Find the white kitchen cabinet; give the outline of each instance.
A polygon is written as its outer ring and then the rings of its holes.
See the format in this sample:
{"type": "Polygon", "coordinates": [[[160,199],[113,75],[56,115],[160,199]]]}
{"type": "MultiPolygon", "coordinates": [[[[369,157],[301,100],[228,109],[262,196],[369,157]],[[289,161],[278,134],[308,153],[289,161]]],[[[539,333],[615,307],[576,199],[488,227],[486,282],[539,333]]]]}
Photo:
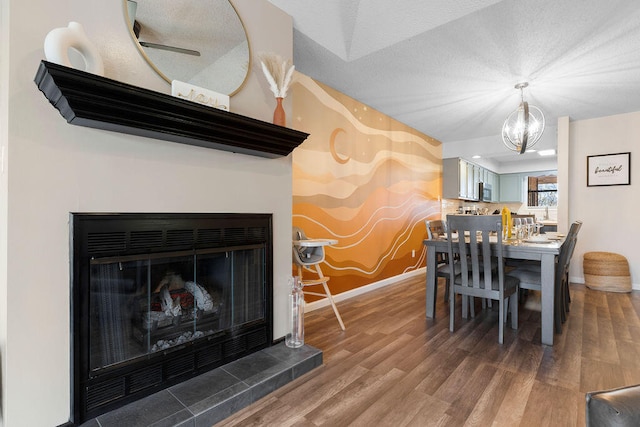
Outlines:
{"type": "Polygon", "coordinates": [[[457,158],[451,158],[447,159],[443,159],[443,197],[451,199],[472,199],[472,194],[469,185],[472,184],[473,178],[473,169],[469,169],[469,163],[463,159],[457,158]]]}
{"type": "Polygon", "coordinates": [[[489,176],[494,173],[480,166],[460,158],[443,159],[443,197],[450,199],[476,200],[480,199],[479,188],[479,182],[488,182],[489,176]]]}
{"type": "Polygon", "coordinates": [[[477,200],[477,189],[475,183],[476,183],[477,175],[476,166],[471,163],[466,163],[467,171],[467,198],[473,200],[477,200]]]}
{"type": "Polygon", "coordinates": [[[482,195],[479,194],[479,183],[482,182],[490,186],[492,192],[491,197],[491,202],[498,203],[508,202],[517,203],[525,203],[527,188],[526,180],[529,175],[535,176],[541,174],[555,173],[555,171],[548,171],[537,173],[521,173],[499,174],[461,158],[448,158],[443,160],[443,199],[457,199],[473,201],[479,201],[482,195]]]}
{"type": "Polygon", "coordinates": [[[456,168],[451,172],[454,172],[458,178],[458,192],[456,197],[463,198],[469,198],[468,193],[467,162],[462,159],[458,159],[456,168]]]}

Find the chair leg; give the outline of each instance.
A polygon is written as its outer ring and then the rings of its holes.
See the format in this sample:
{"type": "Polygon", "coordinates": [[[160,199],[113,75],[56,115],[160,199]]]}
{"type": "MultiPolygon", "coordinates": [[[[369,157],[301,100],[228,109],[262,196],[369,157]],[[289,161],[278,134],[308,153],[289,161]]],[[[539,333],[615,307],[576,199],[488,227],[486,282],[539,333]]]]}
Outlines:
{"type": "Polygon", "coordinates": [[[570,305],[571,299],[570,295],[569,280],[568,273],[567,273],[564,284],[563,285],[564,293],[565,313],[568,313],[570,310],[570,305]]]}
{"type": "MultiPolygon", "coordinates": [[[[554,308],[553,306],[554,314],[554,322],[555,332],[559,334],[562,333],[562,327],[564,312],[563,314],[564,309],[563,296],[562,283],[555,283],[554,308]]],[[[559,280],[562,282],[562,279],[559,280]]]]}
{"type": "MultiPolygon", "coordinates": [[[[452,289],[450,292],[449,304],[450,318],[450,327],[449,325],[450,332],[454,332],[454,325],[455,305],[455,293],[452,289]]],[[[464,298],[464,296],[461,297],[464,298]]]]}
{"type": "Polygon", "coordinates": [[[561,286],[561,297],[562,305],[561,316],[561,320],[563,324],[566,322],[569,311],[569,298],[570,300],[569,293],[568,282],[563,279],[561,286]]]}
{"type": "Polygon", "coordinates": [[[513,293],[510,298],[511,300],[510,304],[511,308],[511,325],[512,329],[517,330],[518,326],[518,292],[513,293]]]}
{"type": "Polygon", "coordinates": [[[506,303],[504,306],[504,315],[503,320],[506,325],[507,322],[508,314],[510,306],[510,299],[511,298],[507,299],[506,303]]]}
{"type": "Polygon", "coordinates": [[[561,285],[561,290],[560,288],[561,294],[561,321],[563,324],[566,322],[567,308],[566,293],[564,280],[561,285]]]}
{"type": "Polygon", "coordinates": [[[463,294],[461,294],[461,307],[462,305],[461,311],[461,315],[463,319],[467,319],[468,317],[469,303],[469,297],[463,294]]]}
{"type": "MultiPolygon", "coordinates": [[[[332,295],[329,289],[327,284],[327,280],[322,282],[323,287],[334,312],[342,330],[344,331],[345,327],[340,315],[336,306],[332,295]]],[[[319,264],[316,264],[315,266],[318,275],[320,279],[324,279],[325,277],[323,274],[319,264]]]]}
{"type": "Polygon", "coordinates": [[[337,308],[331,293],[330,292],[326,281],[322,283],[322,284],[325,290],[325,292],[329,301],[331,305],[342,330],[344,331],[345,327],[337,308]]]}
{"type": "MultiPolygon", "coordinates": [[[[449,277],[446,277],[445,280],[445,287],[444,298],[444,302],[447,303],[449,299],[450,285],[450,281],[449,277]]],[[[435,299],[434,300],[435,302],[435,299]]]]}
{"type": "Polygon", "coordinates": [[[466,319],[470,317],[475,319],[475,301],[474,297],[468,296],[461,293],[462,314],[462,318],[466,319]]]}
{"type": "Polygon", "coordinates": [[[499,336],[498,338],[499,344],[503,344],[504,338],[505,311],[506,307],[505,306],[505,300],[504,298],[500,298],[499,305],[499,336]]]}

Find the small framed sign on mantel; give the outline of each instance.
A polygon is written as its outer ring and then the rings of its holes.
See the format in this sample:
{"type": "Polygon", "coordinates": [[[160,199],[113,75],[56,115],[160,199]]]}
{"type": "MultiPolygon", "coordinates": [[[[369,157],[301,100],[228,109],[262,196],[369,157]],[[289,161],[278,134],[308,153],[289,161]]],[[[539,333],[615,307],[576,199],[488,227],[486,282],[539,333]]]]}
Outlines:
{"type": "Polygon", "coordinates": [[[599,186],[630,185],[630,152],[620,153],[599,155],[587,156],[587,187],[599,186]]]}

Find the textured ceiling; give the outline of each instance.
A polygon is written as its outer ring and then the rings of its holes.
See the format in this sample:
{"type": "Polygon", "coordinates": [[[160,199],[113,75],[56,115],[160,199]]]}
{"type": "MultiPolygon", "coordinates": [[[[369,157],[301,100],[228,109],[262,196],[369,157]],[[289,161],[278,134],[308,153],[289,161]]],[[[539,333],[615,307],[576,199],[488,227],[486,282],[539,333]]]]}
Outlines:
{"type": "Polygon", "coordinates": [[[640,2],[636,0],[463,0],[269,0],[294,18],[294,61],[297,70],[445,143],[499,135],[504,118],[519,104],[520,94],[513,86],[518,82],[529,81],[524,98],[545,112],[548,124],[555,126],[558,117],[569,116],[573,121],[640,110],[640,2]]]}

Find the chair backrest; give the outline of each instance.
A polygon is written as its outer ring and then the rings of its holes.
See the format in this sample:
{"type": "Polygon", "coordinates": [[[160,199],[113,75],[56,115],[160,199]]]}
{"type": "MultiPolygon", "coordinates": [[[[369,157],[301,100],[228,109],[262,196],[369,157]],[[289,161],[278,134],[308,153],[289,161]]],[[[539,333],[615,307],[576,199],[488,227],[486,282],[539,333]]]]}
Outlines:
{"type": "MultiPolygon", "coordinates": [[[[454,251],[459,253],[462,286],[477,288],[479,292],[483,290],[491,291],[491,284],[496,273],[494,269],[496,263],[491,259],[497,260],[497,271],[500,289],[504,288],[504,263],[502,241],[502,215],[447,215],[447,221],[448,227],[449,259],[453,259],[454,251]],[[496,253],[492,255],[491,238],[497,239],[498,243],[496,253]],[[455,242],[452,237],[454,232],[458,233],[458,238],[455,242]],[[469,244],[467,246],[465,238],[468,234],[469,244]]],[[[452,273],[452,283],[454,278],[452,273]]]]}
{"type": "Polygon", "coordinates": [[[432,240],[440,236],[444,237],[447,233],[447,225],[446,221],[440,220],[425,220],[426,227],[428,239],[432,240]]]}
{"type": "Polygon", "coordinates": [[[582,221],[577,221],[572,224],[561,249],[556,270],[556,275],[557,279],[562,279],[568,272],[571,260],[577,241],[578,233],[582,225],[582,221]]]}
{"type": "MultiPolygon", "coordinates": [[[[322,263],[325,258],[324,246],[301,246],[292,244],[292,259],[295,264],[306,266],[322,263]]],[[[302,229],[294,226],[292,229],[292,241],[308,240],[308,238],[302,229]]]]}
{"type": "Polygon", "coordinates": [[[307,240],[308,238],[305,233],[301,228],[294,226],[292,228],[292,240],[307,240]]]}

